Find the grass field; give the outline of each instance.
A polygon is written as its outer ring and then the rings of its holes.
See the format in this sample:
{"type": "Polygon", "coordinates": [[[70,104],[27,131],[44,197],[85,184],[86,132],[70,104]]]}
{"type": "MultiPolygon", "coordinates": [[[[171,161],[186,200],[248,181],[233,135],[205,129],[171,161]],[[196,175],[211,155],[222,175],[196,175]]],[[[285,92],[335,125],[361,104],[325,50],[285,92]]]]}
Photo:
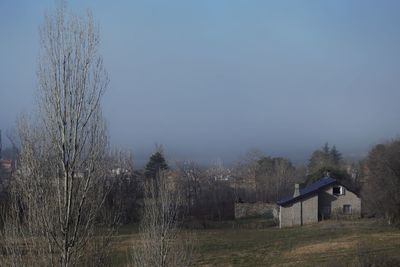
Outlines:
{"type": "MultiPolygon", "coordinates": [[[[400,264],[400,230],[369,219],[365,219],[353,221],[325,221],[317,224],[283,229],[272,227],[261,219],[225,222],[212,225],[213,229],[194,230],[197,240],[195,245],[196,253],[193,264],[195,266],[353,266],[362,262],[369,263],[385,263],[389,266],[393,264],[400,264]]],[[[124,227],[113,241],[113,248],[114,262],[116,266],[124,266],[128,257],[128,252],[138,236],[136,227],[124,227]]]]}

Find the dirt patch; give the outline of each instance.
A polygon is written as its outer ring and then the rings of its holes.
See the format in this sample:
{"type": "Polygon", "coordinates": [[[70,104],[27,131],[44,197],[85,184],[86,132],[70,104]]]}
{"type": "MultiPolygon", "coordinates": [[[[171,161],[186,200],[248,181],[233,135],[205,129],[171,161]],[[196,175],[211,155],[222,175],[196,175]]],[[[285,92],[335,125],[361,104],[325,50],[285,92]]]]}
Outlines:
{"type": "Polygon", "coordinates": [[[325,253],[330,251],[334,251],[339,250],[348,249],[352,248],[356,246],[356,241],[352,240],[345,240],[341,241],[335,241],[325,242],[308,245],[300,246],[287,253],[286,257],[300,256],[308,254],[325,253]]]}
{"type": "Polygon", "coordinates": [[[392,233],[374,233],[366,235],[354,235],[322,242],[318,242],[311,244],[304,244],[295,246],[293,249],[283,254],[283,259],[289,259],[292,261],[295,259],[302,261],[302,259],[311,258],[330,257],[338,253],[343,254],[341,253],[347,254],[351,251],[358,251],[360,243],[370,244],[367,251],[391,251],[396,249],[400,243],[400,233],[392,233]],[[374,245],[370,245],[372,241],[374,245]]]}

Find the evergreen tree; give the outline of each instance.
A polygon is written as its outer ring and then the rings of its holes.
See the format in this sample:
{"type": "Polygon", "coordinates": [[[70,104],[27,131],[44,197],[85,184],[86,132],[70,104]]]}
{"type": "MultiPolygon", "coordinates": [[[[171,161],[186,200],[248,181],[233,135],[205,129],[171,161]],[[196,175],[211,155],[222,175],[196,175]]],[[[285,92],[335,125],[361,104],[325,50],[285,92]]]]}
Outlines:
{"type": "Polygon", "coordinates": [[[323,177],[329,173],[330,176],[337,179],[341,179],[346,176],[344,170],[342,170],[340,165],[342,157],[340,152],[337,149],[335,145],[330,148],[327,141],[324,146],[320,149],[315,150],[312,154],[310,158],[308,166],[308,170],[307,183],[311,183],[323,177]]]}
{"type": "Polygon", "coordinates": [[[326,142],[322,149],[323,153],[327,156],[329,156],[330,152],[330,150],[328,142],[326,142]]]}
{"type": "Polygon", "coordinates": [[[330,156],[332,160],[335,165],[339,165],[342,159],[341,153],[337,150],[335,145],[331,148],[330,152],[330,156]]]}
{"type": "Polygon", "coordinates": [[[144,173],[146,178],[152,178],[154,179],[159,175],[160,171],[166,170],[170,169],[163,155],[162,151],[159,150],[152,154],[148,162],[145,167],[145,173],[144,173]]]}

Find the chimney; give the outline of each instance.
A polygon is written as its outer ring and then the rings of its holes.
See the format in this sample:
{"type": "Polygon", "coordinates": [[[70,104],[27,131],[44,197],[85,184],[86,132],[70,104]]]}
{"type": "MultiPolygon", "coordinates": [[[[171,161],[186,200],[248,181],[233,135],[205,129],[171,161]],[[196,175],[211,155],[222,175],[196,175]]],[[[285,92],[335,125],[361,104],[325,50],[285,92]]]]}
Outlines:
{"type": "Polygon", "coordinates": [[[296,197],[300,195],[299,186],[300,185],[296,183],[295,185],[295,189],[294,192],[293,197],[296,197]]]}

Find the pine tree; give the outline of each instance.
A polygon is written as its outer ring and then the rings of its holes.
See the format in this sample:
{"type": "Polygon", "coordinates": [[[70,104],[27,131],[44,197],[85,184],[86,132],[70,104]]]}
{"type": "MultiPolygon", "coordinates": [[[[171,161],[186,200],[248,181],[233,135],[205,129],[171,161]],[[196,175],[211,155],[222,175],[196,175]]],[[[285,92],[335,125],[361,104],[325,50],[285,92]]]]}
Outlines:
{"type": "Polygon", "coordinates": [[[148,162],[145,167],[145,173],[144,173],[146,178],[152,178],[154,179],[159,175],[160,171],[166,170],[170,169],[162,153],[162,151],[157,151],[153,154],[152,154],[148,162]]]}
{"type": "Polygon", "coordinates": [[[340,152],[337,149],[335,145],[330,148],[327,141],[324,146],[320,149],[315,150],[312,154],[309,160],[308,168],[308,172],[307,183],[313,182],[321,178],[329,173],[329,175],[335,178],[340,179],[345,176],[346,176],[344,170],[342,170],[340,165],[342,157],[340,152]]]}
{"type": "Polygon", "coordinates": [[[337,150],[335,145],[331,148],[330,153],[330,155],[332,160],[335,165],[339,165],[341,160],[342,160],[342,156],[340,152],[337,150]]]}
{"type": "Polygon", "coordinates": [[[322,150],[325,155],[329,155],[330,153],[329,143],[327,142],[326,142],[322,149],[322,150]]]}

